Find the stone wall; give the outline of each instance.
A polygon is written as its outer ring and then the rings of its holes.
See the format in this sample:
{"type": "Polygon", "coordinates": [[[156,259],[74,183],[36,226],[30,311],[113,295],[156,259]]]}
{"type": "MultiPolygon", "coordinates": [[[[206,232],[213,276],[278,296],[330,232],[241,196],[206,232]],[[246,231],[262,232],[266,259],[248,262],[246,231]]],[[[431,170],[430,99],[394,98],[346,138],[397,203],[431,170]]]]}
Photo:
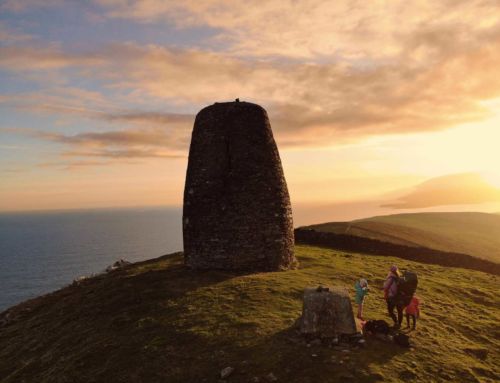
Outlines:
{"type": "Polygon", "coordinates": [[[404,259],[425,263],[451,267],[460,267],[487,272],[493,274],[500,275],[500,264],[490,261],[482,259],[466,254],[448,252],[422,247],[415,247],[396,244],[352,235],[318,231],[306,228],[295,229],[295,238],[297,243],[328,247],[336,249],[375,255],[388,256],[395,256],[404,259]]]}
{"type": "Polygon", "coordinates": [[[293,251],[294,239],[291,205],[278,151],[272,133],[266,111],[258,105],[245,102],[216,103],[201,110],[196,117],[191,142],[184,195],[183,229],[185,264],[193,269],[217,269],[259,271],[271,271],[289,269],[296,263],[293,251]]]}

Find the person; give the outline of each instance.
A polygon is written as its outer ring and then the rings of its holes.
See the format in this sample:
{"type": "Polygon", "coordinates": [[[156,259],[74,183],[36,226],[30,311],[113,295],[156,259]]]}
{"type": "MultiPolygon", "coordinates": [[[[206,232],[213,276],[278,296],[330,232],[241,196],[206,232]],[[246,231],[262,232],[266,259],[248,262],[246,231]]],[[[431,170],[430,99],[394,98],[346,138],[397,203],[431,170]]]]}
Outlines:
{"type": "Polygon", "coordinates": [[[412,319],[413,324],[411,329],[415,330],[416,328],[416,322],[420,315],[420,311],[419,304],[420,306],[420,301],[418,297],[414,295],[410,303],[405,309],[407,327],[406,328],[410,329],[410,316],[412,319]]]}
{"type": "Polygon", "coordinates": [[[400,328],[403,316],[403,305],[397,303],[397,292],[399,277],[399,271],[397,265],[392,265],[383,286],[384,294],[387,304],[388,313],[394,322],[394,328],[400,328]],[[397,318],[394,312],[395,307],[397,311],[397,318]]]}
{"type": "Polygon", "coordinates": [[[355,282],[355,290],[356,292],[355,301],[358,306],[358,309],[357,318],[363,320],[363,304],[365,297],[368,293],[368,283],[366,279],[362,278],[355,282]]]}

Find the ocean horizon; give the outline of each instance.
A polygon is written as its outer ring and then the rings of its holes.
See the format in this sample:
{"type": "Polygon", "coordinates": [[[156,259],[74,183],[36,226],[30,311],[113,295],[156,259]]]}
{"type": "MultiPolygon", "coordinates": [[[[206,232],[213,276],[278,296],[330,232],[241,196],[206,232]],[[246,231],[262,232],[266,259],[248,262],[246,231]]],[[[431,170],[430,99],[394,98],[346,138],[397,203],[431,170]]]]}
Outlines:
{"type": "Polygon", "coordinates": [[[135,262],[153,258],[166,254],[182,250],[182,208],[175,208],[153,207],[155,208],[132,208],[48,211],[0,213],[0,260],[2,264],[0,271],[0,312],[25,300],[45,294],[68,285],[76,278],[103,272],[105,268],[120,259],[135,262]]]}

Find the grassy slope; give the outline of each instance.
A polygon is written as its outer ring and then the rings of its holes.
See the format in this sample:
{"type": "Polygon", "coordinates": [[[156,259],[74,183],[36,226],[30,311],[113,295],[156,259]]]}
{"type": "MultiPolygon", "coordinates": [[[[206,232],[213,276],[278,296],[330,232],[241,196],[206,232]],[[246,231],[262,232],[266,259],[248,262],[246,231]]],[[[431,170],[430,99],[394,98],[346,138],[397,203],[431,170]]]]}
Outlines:
{"type": "Polygon", "coordinates": [[[420,246],[445,251],[463,253],[496,262],[500,262],[500,216],[496,214],[478,213],[416,213],[414,214],[405,214],[382,216],[347,222],[328,223],[308,226],[317,230],[334,232],[340,234],[348,234],[411,246],[420,246]]]}
{"type": "Polygon", "coordinates": [[[133,265],[129,268],[93,278],[51,294],[17,306],[12,315],[20,315],[16,321],[0,329],[0,382],[206,382],[218,381],[218,372],[228,365],[237,369],[227,382],[249,382],[254,376],[263,377],[272,371],[282,382],[324,382],[347,381],[346,375],[359,382],[411,380],[428,381],[492,382],[500,376],[500,336],[498,322],[500,315],[498,292],[499,278],[485,273],[413,263],[394,258],[361,255],[299,245],[296,252],[301,263],[299,270],[238,276],[223,272],[192,272],[181,267],[181,254],[176,254],[133,265]],[[339,361],[341,352],[319,346],[309,348],[297,341],[292,325],[300,313],[303,287],[320,284],[353,285],[355,278],[366,276],[373,287],[364,311],[368,318],[386,318],[383,299],[375,287],[382,283],[388,264],[394,263],[417,270],[420,276],[419,294],[424,302],[422,317],[412,338],[416,348],[408,350],[370,338],[366,348],[351,352],[345,364],[331,363],[332,355],[339,361]],[[489,352],[484,361],[480,355],[489,352]]]}

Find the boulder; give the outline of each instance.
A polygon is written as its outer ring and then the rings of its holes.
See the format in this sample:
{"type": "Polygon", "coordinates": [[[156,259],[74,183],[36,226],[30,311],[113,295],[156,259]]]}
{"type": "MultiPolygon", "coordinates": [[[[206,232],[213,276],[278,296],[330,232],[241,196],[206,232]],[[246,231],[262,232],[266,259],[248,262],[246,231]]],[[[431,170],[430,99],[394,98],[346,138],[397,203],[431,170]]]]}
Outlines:
{"type": "Polygon", "coordinates": [[[221,370],[220,375],[221,379],[224,379],[228,377],[234,372],[234,368],[229,366],[221,370]]]}
{"type": "Polygon", "coordinates": [[[320,288],[306,288],[304,292],[303,308],[300,325],[300,332],[304,335],[323,338],[332,338],[339,335],[351,335],[357,332],[351,303],[347,289],[342,287],[332,287],[320,288]]]}
{"type": "Polygon", "coordinates": [[[120,269],[131,264],[132,263],[123,259],[121,259],[108,266],[105,270],[106,272],[110,272],[115,270],[120,269]]]}

